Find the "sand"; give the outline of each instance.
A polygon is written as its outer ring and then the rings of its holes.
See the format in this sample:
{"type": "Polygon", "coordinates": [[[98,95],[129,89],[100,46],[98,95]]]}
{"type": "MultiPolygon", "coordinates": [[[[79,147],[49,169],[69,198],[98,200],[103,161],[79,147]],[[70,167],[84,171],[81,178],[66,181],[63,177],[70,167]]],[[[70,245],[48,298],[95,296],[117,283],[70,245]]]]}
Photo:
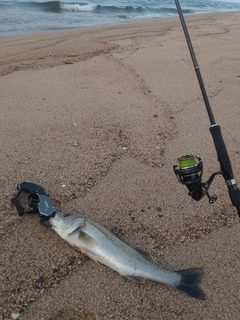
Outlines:
{"type": "MultiPolygon", "coordinates": [[[[223,177],[217,176],[209,191],[218,195],[218,200],[211,206],[206,197],[199,202],[194,201],[187,195],[187,188],[179,184],[172,168],[177,162],[177,157],[184,153],[199,153],[203,160],[205,181],[219,166],[209,128],[210,124],[181,26],[178,17],[123,25],[0,38],[1,155],[0,170],[0,230],[1,252],[0,266],[1,288],[1,319],[67,320],[74,319],[131,319],[186,320],[191,319],[222,320],[239,318],[240,311],[239,296],[240,275],[239,270],[240,224],[235,208],[231,204],[223,177]],[[141,248],[150,254],[154,262],[170,270],[203,266],[205,273],[201,286],[207,295],[204,301],[197,300],[165,285],[148,281],[144,284],[134,283],[108,268],[91,260],[70,246],[51,229],[42,227],[36,214],[19,217],[11,203],[17,184],[27,180],[45,187],[53,204],[60,211],[89,217],[105,225],[131,246],[141,248]]],[[[221,125],[236,179],[240,179],[240,138],[239,134],[240,112],[239,106],[240,94],[239,34],[240,12],[187,16],[186,20],[216,121],[221,125]]]]}

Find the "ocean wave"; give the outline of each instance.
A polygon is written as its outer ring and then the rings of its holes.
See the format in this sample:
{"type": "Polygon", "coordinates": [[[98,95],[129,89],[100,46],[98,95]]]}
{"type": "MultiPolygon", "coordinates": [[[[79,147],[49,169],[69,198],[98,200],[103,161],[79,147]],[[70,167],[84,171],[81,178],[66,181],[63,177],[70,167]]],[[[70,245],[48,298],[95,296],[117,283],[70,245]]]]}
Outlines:
{"type": "Polygon", "coordinates": [[[103,5],[98,5],[91,3],[66,3],[60,2],[60,7],[62,10],[73,11],[94,11],[98,13],[115,12],[123,11],[126,12],[140,11],[144,10],[144,7],[142,6],[123,6],[103,5]]]}
{"type": "MultiPolygon", "coordinates": [[[[144,15],[147,17],[152,15],[155,16],[159,14],[160,16],[165,15],[177,15],[177,10],[173,3],[166,0],[162,2],[148,1],[140,1],[138,5],[128,4],[127,1],[121,1],[121,5],[113,3],[111,6],[111,1],[109,1],[109,5],[104,4],[99,4],[92,2],[74,2],[52,0],[53,1],[19,1],[15,2],[14,0],[8,1],[0,0],[0,7],[10,6],[13,4],[18,6],[23,9],[28,8],[36,9],[42,11],[55,13],[74,12],[90,12],[100,14],[114,14],[119,17],[132,16],[134,17],[144,15]]],[[[182,10],[184,14],[192,14],[200,12],[219,11],[230,9],[239,9],[240,3],[230,3],[219,1],[215,1],[211,2],[207,1],[201,1],[201,3],[193,1],[188,1],[184,3],[187,5],[182,10]]]]}
{"type": "MultiPolygon", "coordinates": [[[[144,15],[148,16],[152,14],[154,16],[166,14],[164,15],[168,15],[177,14],[177,10],[175,8],[167,7],[151,8],[140,5],[132,6],[134,5],[99,5],[89,2],[81,2],[79,3],[73,2],[54,1],[38,2],[32,1],[30,2],[21,2],[21,6],[27,6],[37,8],[44,11],[55,13],[59,13],[68,11],[69,12],[94,12],[100,14],[108,13],[107,14],[115,13],[118,17],[122,16],[123,17],[130,15],[144,15]]],[[[190,13],[194,13],[194,10],[184,9],[183,13],[187,14],[190,13]]]]}
{"type": "Polygon", "coordinates": [[[142,5],[136,6],[127,5],[125,6],[103,5],[99,5],[89,2],[81,2],[83,3],[56,1],[51,1],[39,2],[33,1],[29,2],[25,1],[26,2],[21,2],[21,6],[27,7],[38,8],[44,11],[56,13],[61,13],[62,11],[77,12],[95,12],[99,13],[112,12],[132,12],[136,11],[137,12],[142,11],[145,9],[142,5]]]}
{"type": "MultiPolygon", "coordinates": [[[[38,2],[34,1],[26,2],[21,2],[21,5],[25,7],[37,8],[43,11],[55,13],[59,13],[68,11],[71,12],[94,12],[100,14],[108,13],[109,14],[114,13],[118,16],[128,14],[137,14],[141,13],[144,14],[145,12],[152,11],[159,11],[163,13],[170,13],[168,14],[176,13],[176,9],[172,8],[159,7],[158,9],[153,9],[140,5],[132,6],[134,5],[99,5],[89,2],[82,2],[78,3],[74,2],[52,1],[38,2]]],[[[184,13],[190,13],[192,10],[183,10],[184,13]]]]}
{"type": "Polygon", "coordinates": [[[60,13],[61,11],[61,2],[59,1],[53,1],[39,2],[35,1],[27,2],[28,1],[20,3],[23,6],[30,7],[35,9],[39,9],[43,11],[55,13],[60,13]]]}

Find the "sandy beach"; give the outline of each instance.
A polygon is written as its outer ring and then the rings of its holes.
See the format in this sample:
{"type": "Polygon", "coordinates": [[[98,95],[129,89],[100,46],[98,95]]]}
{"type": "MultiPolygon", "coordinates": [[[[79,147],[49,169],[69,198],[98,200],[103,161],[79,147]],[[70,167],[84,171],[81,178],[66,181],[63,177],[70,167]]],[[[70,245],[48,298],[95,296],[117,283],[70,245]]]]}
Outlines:
{"type": "MultiPolygon", "coordinates": [[[[1,287],[0,302],[1,306],[0,319],[45,320],[103,320],[107,319],[152,320],[215,320],[238,319],[240,312],[240,225],[236,210],[231,204],[224,179],[220,176],[215,179],[210,189],[210,194],[216,193],[219,199],[211,206],[207,197],[196,203],[188,195],[187,188],[179,184],[173,170],[179,156],[185,153],[199,153],[204,161],[204,181],[220,168],[209,129],[210,124],[181,25],[178,17],[107,27],[68,30],[21,36],[0,38],[0,97],[1,103],[0,134],[1,155],[0,168],[0,237],[1,247],[0,270],[1,287]],[[132,247],[140,248],[149,253],[155,263],[169,270],[202,267],[205,272],[201,285],[206,295],[206,300],[197,300],[169,286],[150,281],[135,283],[103,265],[96,263],[69,245],[50,228],[41,227],[38,214],[19,216],[11,203],[17,184],[28,180],[44,187],[57,210],[91,218],[106,226],[132,247]]],[[[240,65],[239,61],[240,43],[239,39],[240,11],[223,13],[187,16],[186,21],[216,121],[220,125],[232,164],[236,180],[240,181],[240,136],[239,132],[240,114],[240,65]]]]}

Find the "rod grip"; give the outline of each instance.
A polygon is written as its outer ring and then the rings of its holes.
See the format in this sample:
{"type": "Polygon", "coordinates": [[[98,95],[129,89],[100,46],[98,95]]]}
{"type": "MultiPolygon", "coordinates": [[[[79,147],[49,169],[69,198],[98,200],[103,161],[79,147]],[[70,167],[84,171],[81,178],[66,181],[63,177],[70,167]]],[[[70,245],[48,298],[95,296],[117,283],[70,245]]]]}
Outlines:
{"type": "Polygon", "coordinates": [[[239,219],[240,217],[240,191],[237,185],[237,184],[233,187],[235,188],[231,187],[228,187],[229,196],[231,200],[233,206],[236,207],[238,213],[239,219]]]}
{"type": "Polygon", "coordinates": [[[240,191],[236,182],[233,175],[232,168],[228,153],[222,136],[221,129],[219,125],[215,124],[210,127],[210,130],[215,146],[217,152],[218,160],[220,164],[222,172],[222,174],[225,180],[228,187],[229,196],[231,200],[233,206],[237,208],[238,214],[240,218],[240,191]]]}
{"type": "Polygon", "coordinates": [[[215,124],[210,126],[210,130],[215,146],[216,151],[217,151],[218,160],[220,164],[222,172],[223,172],[223,176],[225,180],[226,181],[234,179],[233,175],[232,168],[228,153],[223,139],[220,126],[217,124],[215,124]]]}
{"type": "Polygon", "coordinates": [[[237,186],[234,188],[229,187],[229,195],[233,206],[237,208],[238,208],[238,212],[240,213],[240,191],[238,187],[237,186]]]}

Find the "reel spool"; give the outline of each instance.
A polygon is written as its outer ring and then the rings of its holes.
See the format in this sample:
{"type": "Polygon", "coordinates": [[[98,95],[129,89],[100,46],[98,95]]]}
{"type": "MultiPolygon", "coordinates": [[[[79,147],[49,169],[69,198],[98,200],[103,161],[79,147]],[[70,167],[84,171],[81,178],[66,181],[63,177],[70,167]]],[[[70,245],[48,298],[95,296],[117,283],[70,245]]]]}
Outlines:
{"type": "Polygon", "coordinates": [[[177,172],[178,178],[181,184],[190,184],[195,183],[201,180],[202,174],[202,170],[203,166],[202,165],[202,161],[199,155],[190,154],[187,154],[183,155],[178,158],[179,170],[177,172]]]}

